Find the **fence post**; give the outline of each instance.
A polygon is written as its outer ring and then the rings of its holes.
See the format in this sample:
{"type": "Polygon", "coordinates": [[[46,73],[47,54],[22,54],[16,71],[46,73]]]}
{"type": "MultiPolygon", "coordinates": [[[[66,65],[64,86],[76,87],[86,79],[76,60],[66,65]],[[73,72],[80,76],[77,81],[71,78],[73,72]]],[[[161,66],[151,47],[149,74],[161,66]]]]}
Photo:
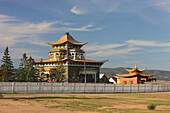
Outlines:
{"type": "Polygon", "coordinates": [[[145,83],[144,92],[146,92],[146,85],[145,83]]]}
{"type": "Polygon", "coordinates": [[[151,92],[153,92],[153,83],[151,87],[151,92]]]}
{"type": "Polygon", "coordinates": [[[94,85],[94,93],[96,93],[96,82],[94,85]]]}
{"type": "Polygon", "coordinates": [[[139,85],[138,83],[138,88],[137,92],[139,92],[139,85]]]}
{"type": "Polygon", "coordinates": [[[73,93],[75,93],[75,83],[72,84],[74,84],[74,88],[73,93]]]}
{"type": "Polygon", "coordinates": [[[53,83],[51,83],[51,94],[53,90],[53,83]]]}
{"type": "Polygon", "coordinates": [[[104,93],[107,93],[105,92],[106,84],[104,84],[104,85],[104,93]]]}
{"type": "Polygon", "coordinates": [[[11,89],[11,93],[14,93],[14,82],[12,82],[11,87],[12,91],[11,89]]]}
{"type": "Polygon", "coordinates": [[[121,93],[125,92],[124,91],[124,83],[122,86],[122,92],[121,93]]]}
{"type": "Polygon", "coordinates": [[[114,93],[116,90],[116,86],[115,85],[117,84],[114,84],[114,93]]]}
{"type": "Polygon", "coordinates": [[[28,92],[28,83],[27,81],[26,88],[26,95],[28,92]]]}
{"type": "Polygon", "coordinates": [[[42,93],[41,84],[41,82],[39,82],[39,93],[42,93]]]}

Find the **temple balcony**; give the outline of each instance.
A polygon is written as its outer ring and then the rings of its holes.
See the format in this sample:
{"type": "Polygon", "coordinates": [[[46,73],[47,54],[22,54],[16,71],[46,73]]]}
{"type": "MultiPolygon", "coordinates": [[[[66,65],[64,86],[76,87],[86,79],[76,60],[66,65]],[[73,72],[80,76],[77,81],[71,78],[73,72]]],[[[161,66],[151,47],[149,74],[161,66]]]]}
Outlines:
{"type": "MultiPolygon", "coordinates": [[[[78,63],[74,64],[76,63],[71,64],[63,63],[61,64],[55,63],[53,64],[43,64],[45,65],[38,64],[33,66],[36,67],[49,67],[62,66],[60,65],[67,66],[84,66],[83,62],[82,64],[78,63]]],[[[86,66],[91,67],[100,67],[102,65],[98,64],[86,64],[86,66]]]]}

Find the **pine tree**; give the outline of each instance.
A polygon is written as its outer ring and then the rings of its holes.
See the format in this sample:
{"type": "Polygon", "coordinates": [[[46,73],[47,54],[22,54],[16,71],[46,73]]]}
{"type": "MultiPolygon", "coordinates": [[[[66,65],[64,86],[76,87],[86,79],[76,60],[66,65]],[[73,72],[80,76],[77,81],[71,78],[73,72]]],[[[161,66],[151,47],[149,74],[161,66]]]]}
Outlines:
{"type": "Polygon", "coordinates": [[[30,55],[29,60],[26,53],[24,53],[20,63],[18,75],[18,80],[20,81],[29,82],[33,81],[37,81],[38,70],[33,67],[33,66],[35,62],[34,60],[30,55]]]}
{"type": "Polygon", "coordinates": [[[14,69],[13,62],[11,60],[9,53],[8,47],[6,47],[6,50],[5,48],[3,59],[1,60],[3,63],[1,66],[2,70],[1,77],[1,81],[12,81],[16,78],[15,77],[13,73],[14,69]]]}
{"type": "Polygon", "coordinates": [[[26,54],[27,53],[24,53],[21,59],[21,61],[19,66],[18,75],[17,73],[18,77],[17,75],[17,80],[23,82],[28,81],[28,77],[27,70],[29,69],[27,69],[29,62],[28,64],[27,58],[28,58],[26,54]]]}
{"type": "Polygon", "coordinates": [[[29,63],[28,67],[29,71],[29,75],[30,81],[38,81],[39,73],[38,69],[36,69],[33,67],[35,63],[34,59],[30,56],[28,60],[29,63]]]}

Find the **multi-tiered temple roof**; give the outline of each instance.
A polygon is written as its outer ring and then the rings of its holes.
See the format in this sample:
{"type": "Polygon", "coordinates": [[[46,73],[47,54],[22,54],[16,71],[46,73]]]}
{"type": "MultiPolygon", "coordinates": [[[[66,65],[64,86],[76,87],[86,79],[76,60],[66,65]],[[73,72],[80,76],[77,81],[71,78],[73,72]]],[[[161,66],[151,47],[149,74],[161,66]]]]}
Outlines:
{"type": "Polygon", "coordinates": [[[68,42],[75,45],[84,45],[88,43],[86,42],[82,43],[75,40],[69,33],[64,33],[66,34],[62,36],[58,41],[50,43],[47,43],[53,47],[58,46],[56,45],[60,45],[64,43],[68,43],[68,42]]]}
{"type": "Polygon", "coordinates": [[[85,54],[84,50],[81,49],[82,46],[88,43],[86,42],[82,43],[75,40],[69,33],[64,33],[66,34],[62,36],[58,41],[54,42],[48,43],[53,49],[49,51],[49,59],[38,61],[36,61],[37,66],[38,65],[42,65],[39,63],[43,63],[47,65],[54,66],[57,62],[61,62],[65,65],[75,65],[77,64],[81,65],[85,65],[82,63],[86,62],[88,66],[89,65],[93,65],[100,66],[106,61],[97,61],[89,60],[85,59],[85,54]]]}
{"type": "Polygon", "coordinates": [[[126,70],[130,73],[128,74],[117,74],[114,76],[125,78],[130,78],[138,76],[143,77],[151,77],[155,75],[156,74],[143,74],[141,73],[147,69],[138,70],[140,69],[137,68],[137,64],[136,63],[135,68],[131,69],[126,69],[125,67],[125,71],[126,70]]]}
{"type": "Polygon", "coordinates": [[[143,74],[141,73],[147,69],[145,69],[139,70],[137,67],[137,65],[135,65],[135,68],[131,69],[126,69],[125,67],[125,71],[126,70],[130,73],[128,74],[115,74],[114,77],[118,79],[117,80],[118,84],[141,84],[145,82],[156,80],[157,79],[151,77],[155,75],[156,74],[143,74]]]}

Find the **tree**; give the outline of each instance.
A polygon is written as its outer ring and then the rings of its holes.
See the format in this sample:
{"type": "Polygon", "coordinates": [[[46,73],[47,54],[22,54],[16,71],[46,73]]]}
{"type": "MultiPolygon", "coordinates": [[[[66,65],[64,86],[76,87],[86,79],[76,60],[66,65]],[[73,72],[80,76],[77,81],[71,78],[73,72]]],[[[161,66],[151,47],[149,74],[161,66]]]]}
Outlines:
{"type": "Polygon", "coordinates": [[[25,81],[26,82],[37,81],[37,78],[38,70],[33,67],[33,66],[35,62],[34,60],[30,55],[29,60],[26,53],[24,53],[20,63],[18,74],[18,81],[25,81]]]}
{"type": "Polygon", "coordinates": [[[9,53],[8,46],[7,46],[4,52],[4,55],[1,61],[4,63],[1,65],[2,70],[1,77],[1,81],[13,81],[15,79],[14,72],[13,74],[14,69],[13,62],[11,60],[9,53]]]}
{"type": "Polygon", "coordinates": [[[66,72],[65,68],[63,67],[65,66],[60,65],[62,66],[59,66],[55,67],[51,75],[49,76],[53,79],[57,79],[58,83],[59,82],[64,79],[67,78],[62,74],[66,72]]]}

